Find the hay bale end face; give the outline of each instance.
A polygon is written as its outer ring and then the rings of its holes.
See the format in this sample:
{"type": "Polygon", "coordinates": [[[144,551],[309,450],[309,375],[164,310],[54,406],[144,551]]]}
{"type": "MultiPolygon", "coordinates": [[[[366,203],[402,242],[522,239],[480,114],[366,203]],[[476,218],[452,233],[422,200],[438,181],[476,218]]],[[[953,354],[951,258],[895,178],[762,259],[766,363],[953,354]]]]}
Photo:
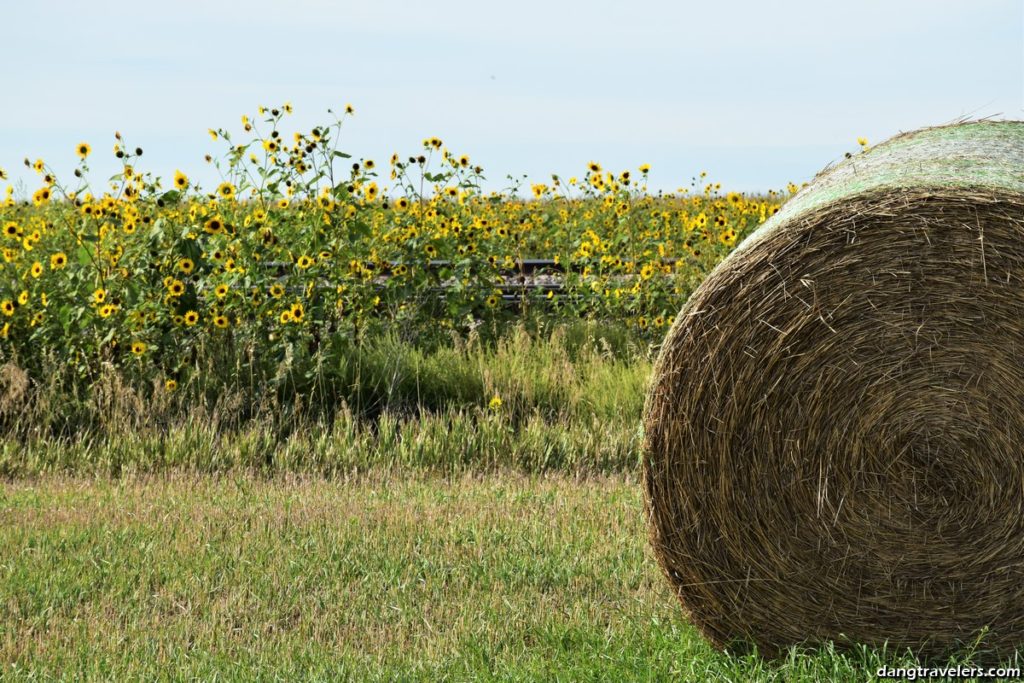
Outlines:
{"type": "Polygon", "coordinates": [[[715,269],[685,304],[664,344],[645,409],[645,482],[652,540],[658,559],[693,622],[716,644],[751,642],[769,656],[791,645],[824,642],[882,644],[936,657],[957,649],[988,628],[980,647],[1000,653],[1024,645],[1024,124],[1020,122],[972,122],[903,134],[824,171],[715,269]]]}

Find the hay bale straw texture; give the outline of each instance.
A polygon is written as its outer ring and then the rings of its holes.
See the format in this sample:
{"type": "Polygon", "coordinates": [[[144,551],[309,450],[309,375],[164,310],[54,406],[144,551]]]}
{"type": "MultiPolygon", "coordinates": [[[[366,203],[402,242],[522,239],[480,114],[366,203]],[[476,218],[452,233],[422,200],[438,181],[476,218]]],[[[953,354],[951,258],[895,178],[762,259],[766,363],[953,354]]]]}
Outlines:
{"type": "Polygon", "coordinates": [[[912,649],[922,657],[946,655],[988,628],[981,650],[1008,651],[1024,641],[1024,122],[967,122],[903,134],[822,172],[715,269],[683,306],[660,354],[645,411],[645,484],[653,545],[662,566],[693,622],[718,646],[744,641],[771,655],[792,644],[862,643],[912,649]]]}

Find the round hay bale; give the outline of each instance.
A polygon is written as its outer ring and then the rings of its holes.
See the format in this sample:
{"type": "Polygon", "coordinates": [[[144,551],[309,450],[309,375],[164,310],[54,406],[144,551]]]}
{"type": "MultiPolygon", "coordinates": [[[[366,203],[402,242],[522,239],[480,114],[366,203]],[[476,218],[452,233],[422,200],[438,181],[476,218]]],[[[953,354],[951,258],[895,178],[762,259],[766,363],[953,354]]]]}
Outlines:
{"type": "Polygon", "coordinates": [[[717,267],[683,306],[660,354],[645,410],[645,486],[652,541],[660,563],[692,621],[718,646],[741,641],[772,655],[793,644],[862,643],[912,649],[922,657],[942,656],[988,630],[981,648],[1004,652],[1024,642],[1024,122],[967,122],[900,135],[821,173],[717,267]]]}

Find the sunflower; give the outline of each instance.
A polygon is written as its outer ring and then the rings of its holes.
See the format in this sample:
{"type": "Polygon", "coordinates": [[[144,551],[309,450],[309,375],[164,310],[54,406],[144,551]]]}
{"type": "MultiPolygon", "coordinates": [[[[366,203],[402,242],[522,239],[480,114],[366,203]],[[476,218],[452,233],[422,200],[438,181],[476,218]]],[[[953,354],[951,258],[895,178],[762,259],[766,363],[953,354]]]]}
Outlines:
{"type": "Polygon", "coordinates": [[[139,356],[145,353],[147,349],[147,345],[143,342],[139,341],[133,341],[131,345],[131,351],[134,355],[139,356]]]}
{"type": "Polygon", "coordinates": [[[174,186],[180,190],[183,190],[187,188],[189,184],[189,180],[187,176],[179,170],[176,170],[174,176],[174,186]]]}
{"type": "Polygon", "coordinates": [[[12,237],[16,238],[19,236],[20,230],[16,222],[7,222],[4,227],[4,234],[8,237],[12,237]]]}
{"type": "Polygon", "coordinates": [[[276,203],[277,208],[282,209],[287,209],[289,205],[289,200],[285,198],[280,198],[276,203]]]}
{"type": "Polygon", "coordinates": [[[275,298],[280,298],[283,294],[285,290],[283,286],[279,284],[272,284],[269,290],[271,296],[275,298]]]}
{"type": "Polygon", "coordinates": [[[101,318],[108,318],[113,314],[116,309],[115,305],[109,304],[105,304],[98,309],[98,312],[101,318]]]}
{"type": "Polygon", "coordinates": [[[279,321],[283,324],[290,323],[292,318],[290,310],[282,311],[279,317],[279,321]]]}
{"type": "Polygon", "coordinates": [[[164,384],[166,392],[172,392],[176,390],[178,386],[177,380],[173,379],[167,379],[164,384]]]}
{"type": "Polygon", "coordinates": [[[168,294],[173,297],[179,297],[184,293],[185,289],[184,283],[181,280],[173,279],[167,285],[168,294]]]}
{"type": "Polygon", "coordinates": [[[217,195],[224,199],[231,199],[235,197],[236,189],[234,185],[228,182],[223,182],[217,187],[217,195]]]}
{"type": "Polygon", "coordinates": [[[35,261],[31,267],[30,272],[32,277],[36,278],[40,277],[44,270],[42,263],[35,261]]]}
{"type": "Polygon", "coordinates": [[[226,316],[222,315],[218,315],[214,317],[213,322],[216,327],[222,329],[229,327],[229,320],[226,316]]]}
{"type": "Polygon", "coordinates": [[[308,268],[314,264],[314,260],[310,257],[306,255],[301,255],[296,262],[297,268],[304,269],[308,268]]]}
{"type": "Polygon", "coordinates": [[[220,299],[224,298],[227,294],[229,290],[228,285],[224,284],[220,284],[215,287],[214,293],[216,297],[220,299]]]}
{"type": "Polygon", "coordinates": [[[496,293],[492,293],[485,301],[486,305],[490,308],[493,308],[497,306],[500,300],[500,296],[496,293]]]}
{"type": "Polygon", "coordinates": [[[207,233],[214,234],[218,234],[224,231],[224,224],[220,217],[214,216],[205,222],[204,229],[207,233]]]}
{"type": "Polygon", "coordinates": [[[7,316],[13,316],[15,309],[14,303],[8,299],[4,299],[0,304],[0,312],[7,316]]]}
{"type": "Polygon", "coordinates": [[[91,152],[91,147],[88,143],[82,142],[77,145],[76,150],[77,155],[84,160],[91,152]]]}
{"type": "Polygon", "coordinates": [[[199,318],[199,314],[194,310],[190,310],[185,313],[183,317],[183,321],[186,326],[194,326],[198,322],[199,318]]]}
{"type": "Polygon", "coordinates": [[[99,288],[94,291],[92,296],[94,303],[103,303],[106,297],[106,292],[103,288],[99,288]]]}
{"type": "Polygon", "coordinates": [[[22,306],[26,305],[30,299],[28,290],[23,290],[18,297],[18,304],[22,306]]]}
{"type": "Polygon", "coordinates": [[[177,266],[179,271],[185,274],[191,274],[194,270],[195,264],[190,258],[184,258],[179,260],[177,266]]]}
{"type": "Polygon", "coordinates": [[[296,322],[301,322],[304,317],[304,307],[301,302],[297,302],[292,305],[291,310],[291,315],[292,319],[296,322]]]}

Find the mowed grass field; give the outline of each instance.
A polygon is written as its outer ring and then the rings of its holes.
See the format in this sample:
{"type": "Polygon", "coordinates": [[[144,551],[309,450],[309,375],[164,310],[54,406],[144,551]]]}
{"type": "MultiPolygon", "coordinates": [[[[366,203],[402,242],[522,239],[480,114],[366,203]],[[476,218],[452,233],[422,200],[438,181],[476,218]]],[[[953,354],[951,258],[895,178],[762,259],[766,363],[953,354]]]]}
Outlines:
{"type": "Polygon", "coordinates": [[[0,678],[7,680],[733,680],[866,680],[880,663],[881,653],[868,650],[848,656],[821,650],[770,663],[754,655],[734,656],[714,651],[687,622],[648,549],[639,483],[629,475],[579,477],[501,472],[450,477],[369,472],[350,478],[166,474],[114,479],[53,476],[2,483],[0,492],[0,678]]]}

